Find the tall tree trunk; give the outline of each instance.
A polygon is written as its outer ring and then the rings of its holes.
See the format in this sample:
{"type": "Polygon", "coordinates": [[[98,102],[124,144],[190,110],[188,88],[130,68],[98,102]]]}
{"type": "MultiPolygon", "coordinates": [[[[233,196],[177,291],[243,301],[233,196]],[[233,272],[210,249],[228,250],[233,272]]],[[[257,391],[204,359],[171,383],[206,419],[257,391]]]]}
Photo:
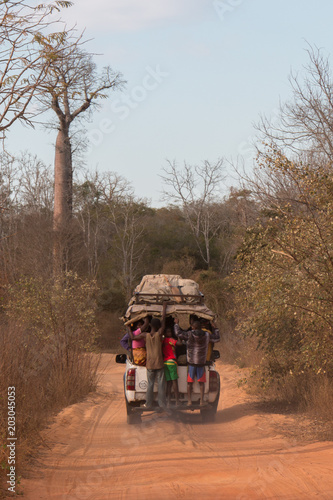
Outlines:
{"type": "Polygon", "coordinates": [[[54,241],[53,251],[54,265],[54,273],[58,274],[66,267],[66,255],[68,255],[68,239],[67,235],[72,215],[72,158],[71,145],[69,135],[69,125],[62,125],[58,132],[55,149],[55,175],[54,198],[54,215],[53,219],[54,241]]]}

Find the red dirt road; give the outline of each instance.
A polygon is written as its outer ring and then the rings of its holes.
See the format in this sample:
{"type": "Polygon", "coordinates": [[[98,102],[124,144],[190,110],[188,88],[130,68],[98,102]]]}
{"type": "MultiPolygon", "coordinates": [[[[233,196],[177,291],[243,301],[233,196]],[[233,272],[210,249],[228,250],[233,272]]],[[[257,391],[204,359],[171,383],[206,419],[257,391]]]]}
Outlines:
{"type": "Polygon", "coordinates": [[[333,442],[324,442],[301,445],[282,436],[276,428],[291,418],[274,414],[261,414],[250,404],[248,396],[236,385],[240,375],[235,367],[218,362],[217,366],[221,376],[222,388],[216,423],[202,425],[200,416],[194,413],[186,414],[178,419],[146,414],[141,426],[129,426],[126,422],[122,377],[124,369],[123,365],[115,365],[113,354],[103,354],[100,367],[101,381],[97,394],[91,395],[83,402],[67,408],[58,415],[55,421],[42,435],[50,447],[41,453],[39,462],[36,467],[22,483],[25,500],[86,500],[131,499],[145,500],[170,499],[217,499],[234,500],[265,499],[294,500],[333,499],[333,442]]]}

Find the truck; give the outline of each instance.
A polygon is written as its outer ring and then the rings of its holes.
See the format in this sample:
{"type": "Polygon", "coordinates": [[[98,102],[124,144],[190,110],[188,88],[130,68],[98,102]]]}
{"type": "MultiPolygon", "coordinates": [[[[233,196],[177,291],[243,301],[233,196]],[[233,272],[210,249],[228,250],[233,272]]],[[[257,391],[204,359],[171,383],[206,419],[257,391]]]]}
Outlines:
{"type": "MultiPolygon", "coordinates": [[[[167,301],[166,322],[167,326],[173,326],[175,316],[179,319],[180,325],[185,331],[189,326],[191,317],[207,320],[209,322],[214,320],[216,315],[204,304],[204,295],[200,292],[198,284],[192,280],[182,278],[178,275],[147,275],[143,277],[140,283],[136,288],[123,318],[124,324],[133,329],[138,321],[146,317],[161,317],[163,301],[167,301]]],[[[172,411],[200,411],[203,422],[211,422],[215,420],[220,392],[220,377],[214,361],[220,357],[219,351],[212,349],[205,366],[206,380],[204,394],[204,406],[200,405],[200,392],[199,383],[195,380],[192,393],[192,404],[187,406],[187,375],[186,346],[185,343],[177,354],[178,372],[178,388],[181,405],[176,407],[171,406],[172,411]]],[[[147,380],[146,366],[135,365],[132,354],[116,354],[116,362],[125,364],[124,383],[124,393],[128,424],[140,424],[143,412],[148,411],[143,406],[146,400],[147,380]]],[[[158,411],[157,398],[157,387],[154,387],[154,404],[158,411]]]]}

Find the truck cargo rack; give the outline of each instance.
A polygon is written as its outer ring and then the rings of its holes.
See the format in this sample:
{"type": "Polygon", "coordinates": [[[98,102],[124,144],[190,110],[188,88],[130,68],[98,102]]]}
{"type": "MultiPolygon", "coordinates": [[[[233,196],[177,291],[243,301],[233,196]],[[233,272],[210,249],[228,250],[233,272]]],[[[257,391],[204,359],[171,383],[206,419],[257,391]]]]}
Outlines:
{"type": "Polygon", "coordinates": [[[151,297],[151,301],[156,298],[156,303],[162,303],[164,298],[169,300],[174,298],[176,303],[187,303],[188,298],[194,299],[193,298],[197,299],[197,303],[202,305],[204,302],[204,294],[201,293],[194,295],[187,294],[185,295],[181,293],[177,294],[173,293],[166,293],[160,294],[145,292],[135,292],[134,296],[136,304],[140,303],[140,297],[151,297]]]}

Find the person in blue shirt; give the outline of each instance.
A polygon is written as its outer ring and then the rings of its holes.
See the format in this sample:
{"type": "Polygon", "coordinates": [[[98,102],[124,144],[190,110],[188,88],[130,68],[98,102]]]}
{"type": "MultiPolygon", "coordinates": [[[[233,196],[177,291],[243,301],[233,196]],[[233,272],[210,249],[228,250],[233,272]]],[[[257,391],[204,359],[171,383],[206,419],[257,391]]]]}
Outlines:
{"type": "Polygon", "coordinates": [[[120,341],[120,343],[123,348],[128,351],[131,351],[131,347],[130,342],[131,338],[130,337],[129,331],[127,331],[125,335],[124,335],[120,341]]]}

